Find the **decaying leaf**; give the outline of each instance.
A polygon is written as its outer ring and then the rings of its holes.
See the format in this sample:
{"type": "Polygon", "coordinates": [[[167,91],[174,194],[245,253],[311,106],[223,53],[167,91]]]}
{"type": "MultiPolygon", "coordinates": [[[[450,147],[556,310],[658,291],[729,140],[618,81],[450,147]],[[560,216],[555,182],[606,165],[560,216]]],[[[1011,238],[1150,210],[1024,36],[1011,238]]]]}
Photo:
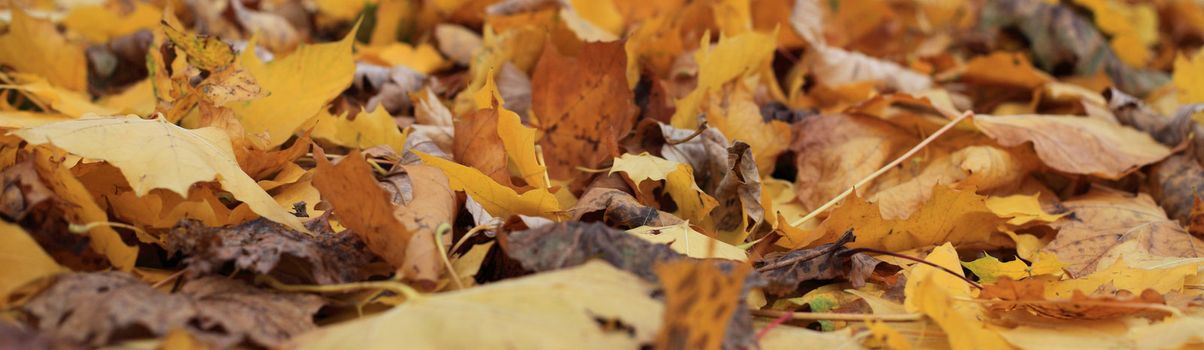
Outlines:
{"type": "Polygon", "coordinates": [[[641,204],[628,193],[614,189],[597,187],[589,190],[580,197],[575,205],[568,210],[572,215],[572,219],[583,221],[603,221],[609,226],[621,228],[634,228],[644,226],[667,226],[682,223],[681,219],[668,213],[641,204]],[[602,217],[596,217],[600,213],[602,217]]]}
{"type": "Polygon", "coordinates": [[[367,268],[376,258],[356,235],[332,233],[323,221],[311,222],[311,231],[317,233],[315,237],[291,230],[284,226],[263,220],[256,220],[238,226],[226,228],[211,228],[194,221],[182,221],[168,233],[165,239],[168,250],[188,256],[185,261],[192,276],[215,273],[227,263],[233,263],[235,268],[263,274],[272,274],[284,280],[323,284],[344,283],[362,280],[373,272],[367,268]]]}
{"type": "Polygon", "coordinates": [[[984,287],[978,298],[985,300],[1000,300],[996,303],[988,302],[988,307],[991,312],[1005,312],[1017,309],[1021,309],[1038,316],[1057,319],[1096,320],[1117,318],[1126,316],[1139,315],[1158,319],[1168,315],[1163,296],[1150,288],[1136,295],[1128,291],[1121,291],[1115,295],[1091,297],[1077,290],[1069,300],[1051,300],[1046,298],[1043,283],[1037,280],[1015,281],[1006,278],[984,287]]]}
{"type": "Polygon", "coordinates": [[[110,344],[140,328],[158,336],[176,329],[185,329],[209,345],[223,347],[247,344],[262,346],[277,346],[292,336],[314,328],[312,316],[324,303],[314,295],[278,293],[256,289],[236,280],[214,277],[190,281],[174,294],[161,292],[127,274],[119,272],[100,272],[61,275],[53,285],[19,309],[34,320],[33,324],[40,330],[54,336],[93,346],[110,344]]]}
{"type": "Polygon", "coordinates": [[[775,294],[786,294],[794,291],[800,283],[833,279],[842,279],[850,281],[854,287],[864,286],[870,276],[881,261],[863,253],[850,252],[847,245],[855,241],[855,237],[853,231],[846,231],[838,241],[811,248],[795,250],[784,254],[775,254],[767,256],[762,260],[758,269],[770,283],[766,290],[775,294]]]}
{"type": "MultiPolygon", "coordinates": [[[[744,278],[751,268],[747,265],[739,265],[727,271],[714,264],[679,260],[657,265],[656,271],[665,293],[665,319],[661,327],[655,343],[658,348],[667,349],[711,349],[724,348],[725,333],[731,329],[728,325],[740,302],[744,278]]],[[[728,349],[740,344],[729,344],[728,349]]]]}

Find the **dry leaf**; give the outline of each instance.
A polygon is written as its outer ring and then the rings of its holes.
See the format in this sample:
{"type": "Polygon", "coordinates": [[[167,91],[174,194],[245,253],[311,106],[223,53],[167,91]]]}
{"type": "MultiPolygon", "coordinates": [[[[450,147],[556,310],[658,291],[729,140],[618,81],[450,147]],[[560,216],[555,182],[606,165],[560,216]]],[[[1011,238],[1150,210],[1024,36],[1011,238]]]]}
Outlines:
{"type": "Polygon", "coordinates": [[[1013,116],[991,116],[977,115],[974,120],[978,128],[1004,146],[1015,146],[1028,142],[1032,142],[1037,154],[1045,164],[1057,170],[1075,174],[1093,175],[1116,180],[1139,167],[1159,161],[1170,155],[1170,150],[1143,133],[1129,128],[1094,119],[1069,116],[1049,116],[1035,115],[1013,116]]]}
{"type": "Polygon", "coordinates": [[[66,271],[48,255],[42,249],[32,237],[18,226],[7,223],[0,223],[0,263],[7,267],[0,275],[0,306],[7,305],[9,295],[21,287],[31,282],[66,271]]]}
{"type": "Polygon", "coordinates": [[[43,77],[53,85],[78,92],[84,91],[87,85],[87,72],[86,61],[83,49],[69,42],[57,32],[53,23],[32,17],[24,10],[15,6],[11,12],[11,21],[7,33],[0,37],[0,64],[12,67],[19,71],[37,75],[43,77]]]}
{"type": "Polygon", "coordinates": [[[1015,281],[1005,278],[984,287],[978,298],[984,300],[1000,300],[1000,303],[986,303],[991,312],[1006,312],[1019,308],[1037,316],[1057,319],[1094,320],[1110,319],[1136,315],[1158,319],[1168,315],[1165,308],[1165,300],[1162,295],[1150,288],[1137,295],[1123,290],[1115,295],[1091,297],[1077,290],[1071,298],[1064,300],[1046,298],[1042,282],[1037,280],[1015,281]]]}
{"type": "Polygon", "coordinates": [[[1043,249],[1054,253],[1072,276],[1083,276],[1095,271],[1098,259],[1114,247],[1126,241],[1135,240],[1149,255],[1176,257],[1201,257],[1204,253],[1204,243],[1188,234],[1177,222],[1170,220],[1148,195],[1142,194],[1133,197],[1109,191],[1098,190],[1062,203],[1073,215],[1052,224],[1059,232],[1056,238],[1043,249]]]}
{"type": "Polygon", "coordinates": [[[331,203],[340,223],[348,228],[362,239],[370,250],[396,268],[407,266],[407,247],[414,236],[417,228],[409,226],[398,216],[387,192],[378,185],[371,167],[358,151],[352,152],[336,165],[331,165],[321,148],[317,147],[313,151],[318,165],[314,174],[313,186],[321,192],[323,199],[331,203]]]}
{"type": "Polygon", "coordinates": [[[159,187],[186,196],[194,183],[216,181],[236,198],[249,205],[252,210],[270,220],[284,224],[295,230],[307,232],[298,219],[279,206],[245,173],[240,169],[225,133],[219,129],[209,128],[190,130],[181,128],[162,119],[146,120],[130,117],[110,117],[55,123],[13,132],[31,144],[50,144],[83,157],[107,161],[120,169],[137,196],[142,196],[159,187]]]}
{"type": "MultiPolygon", "coordinates": [[[[655,343],[658,349],[721,349],[727,340],[724,334],[729,330],[728,325],[741,302],[742,283],[750,269],[749,265],[737,265],[733,270],[725,270],[714,264],[680,260],[656,265],[656,271],[665,294],[665,317],[655,343]]],[[[730,344],[729,349],[740,344],[730,344]]]]}
{"type": "Polygon", "coordinates": [[[908,278],[905,291],[906,299],[905,305],[908,311],[919,311],[931,317],[942,329],[948,337],[948,344],[953,349],[1006,349],[1010,348],[999,335],[987,327],[982,321],[982,309],[976,304],[956,300],[960,298],[969,298],[971,294],[969,285],[961,279],[946,272],[951,270],[960,275],[959,261],[956,252],[951,244],[947,243],[936,248],[925,260],[949,270],[944,271],[922,264],[913,268],[908,278]]]}

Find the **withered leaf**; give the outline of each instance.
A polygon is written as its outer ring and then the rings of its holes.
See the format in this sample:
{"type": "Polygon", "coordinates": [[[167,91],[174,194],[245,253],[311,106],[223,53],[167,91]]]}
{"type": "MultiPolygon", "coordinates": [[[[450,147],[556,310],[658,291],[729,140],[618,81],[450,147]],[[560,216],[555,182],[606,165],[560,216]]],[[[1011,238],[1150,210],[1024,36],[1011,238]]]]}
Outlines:
{"type": "Polygon", "coordinates": [[[270,347],[281,343],[294,335],[316,327],[311,318],[323,303],[319,297],[305,294],[289,294],[266,291],[223,277],[213,277],[190,281],[177,293],[170,294],[159,291],[128,274],[119,272],[100,272],[61,275],[54,284],[20,308],[36,328],[55,337],[95,346],[110,344],[129,336],[146,335],[138,330],[160,337],[175,329],[185,329],[211,346],[230,347],[241,344],[251,344],[270,347]]]}
{"type": "Polygon", "coordinates": [[[457,162],[478,169],[484,174],[500,184],[514,188],[508,168],[506,153],[501,138],[497,132],[498,112],[494,109],[480,109],[454,119],[455,133],[458,136],[453,139],[452,152],[457,162]]]}
{"type": "Polygon", "coordinates": [[[854,241],[855,237],[852,230],[845,232],[838,241],[811,248],[794,250],[784,253],[772,253],[758,263],[758,270],[768,282],[767,291],[774,294],[783,295],[793,292],[803,282],[837,279],[849,280],[855,288],[862,288],[881,261],[864,253],[855,252],[850,253],[846,244],[854,241]]]}
{"type": "Polygon", "coordinates": [[[573,220],[590,222],[595,221],[601,221],[612,227],[624,229],[628,229],[643,226],[668,226],[683,222],[680,218],[668,213],[641,204],[632,196],[626,192],[610,188],[595,187],[588,190],[569,211],[572,215],[573,220]]]}
{"type": "Polygon", "coordinates": [[[532,110],[540,121],[539,128],[545,133],[540,142],[544,150],[550,176],[559,179],[570,178],[576,174],[575,166],[593,167],[618,154],[618,141],[634,127],[636,109],[626,76],[627,58],[622,41],[605,43],[585,43],[575,57],[565,56],[553,45],[547,45],[532,76],[532,110]]]}
{"type": "Polygon", "coordinates": [[[406,247],[414,232],[395,216],[395,211],[388,193],[378,185],[371,168],[358,151],[353,152],[336,165],[331,165],[320,147],[314,147],[317,164],[313,184],[321,193],[323,198],[333,205],[335,214],[341,222],[358,235],[367,245],[370,250],[395,267],[402,267],[405,263],[406,247]]]}
{"type": "Polygon", "coordinates": [[[1166,304],[1165,297],[1150,288],[1137,295],[1125,290],[1118,291],[1115,295],[1092,296],[1076,290],[1070,299],[1047,299],[1042,280],[1031,280],[1015,281],[1006,277],[993,284],[985,285],[978,298],[987,301],[988,310],[997,313],[1020,309],[1037,316],[1056,319],[1081,320],[1094,320],[1111,319],[1136,315],[1159,319],[1169,315],[1166,309],[1156,306],[1166,304]],[[988,302],[996,299],[999,302],[988,302]]]}
{"type": "MultiPolygon", "coordinates": [[[[664,321],[656,341],[656,347],[660,349],[716,349],[724,347],[727,338],[723,334],[731,329],[728,325],[736,311],[741,311],[742,282],[750,271],[750,265],[736,265],[730,269],[724,269],[719,265],[704,261],[678,260],[657,265],[656,271],[665,292],[665,306],[664,321]]],[[[740,344],[728,344],[727,348],[733,348],[740,344]]],[[[747,335],[732,334],[733,338],[747,335]]]]}
{"type": "Polygon", "coordinates": [[[188,256],[184,261],[193,277],[217,272],[225,263],[233,263],[235,268],[262,274],[272,274],[283,280],[292,282],[326,284],[361,281],[373,272],[367,269],[377,259],[357,236],[349,232],[333,233],[324,217],[306,223],[316,236],[307,235],[269,221],[259,219],[232,227],[208,227],[194,220],[182,221],[166,233],[165,239],[167,250],[188,256]]]}
{"type": "Polygon", "coordinates": [[[742,241],[757,225],[765,222],[764,211],[761,203],[761,179],[749,145],[738,140],[728,150],[728,170],[720,182],[714,193],[719,205],[709,214],[715,223],[715,228],[722,233],[733,232],[740,236],[738,240],[742,241]]]}

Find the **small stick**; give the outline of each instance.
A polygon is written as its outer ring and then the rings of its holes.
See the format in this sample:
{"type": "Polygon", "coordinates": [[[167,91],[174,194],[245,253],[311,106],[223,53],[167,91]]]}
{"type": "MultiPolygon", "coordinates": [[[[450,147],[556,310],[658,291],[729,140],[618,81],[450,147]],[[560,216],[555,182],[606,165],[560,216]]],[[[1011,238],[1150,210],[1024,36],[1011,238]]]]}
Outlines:
{"type": "Polygon", "coordinates": [[[157,282],[151,286],[153,289],[157,289],[170,282],[175,280],[183,275],[187,271],[186,269],[182,269],[178,271],[160,281],[157,282]]]}
{"type": "Polygon", "coordinates": [[[790,318],[796,320],[824,320],[866,322],[875,320],[885,322],[913,322],[922,320],[924,315],[916,313],[917,314],[854,314],[822,312],[796,312],[773,310],[750,310],[754,316],[771,317],[777,318],[786,315],[790,315],[790,318]]]}
{"type": "Polygon", "coordinates": [[[666,139],[666,144],[671,145],[675,145],[687,142],[698,136],[706,130],[707,130],[708,126],[707,122],[703,121],[695,131],[690,135],[680,140],[676,140],[666,139]]]}
{"type": "Polygon", "coordinates": [[[832,207],[854,192],[858,188],[863,187],[878,177],[900,164],[931,143],[937,138],[953,128],[957,124],[969,117],[974,115],[972,111],[967,111],[960,116],[946,124],[907,152],[888,164],[871,174],[818,208],[812,211],[805,216],[791,223],[791,226],[799,226],[811,220],[832,207]]]}

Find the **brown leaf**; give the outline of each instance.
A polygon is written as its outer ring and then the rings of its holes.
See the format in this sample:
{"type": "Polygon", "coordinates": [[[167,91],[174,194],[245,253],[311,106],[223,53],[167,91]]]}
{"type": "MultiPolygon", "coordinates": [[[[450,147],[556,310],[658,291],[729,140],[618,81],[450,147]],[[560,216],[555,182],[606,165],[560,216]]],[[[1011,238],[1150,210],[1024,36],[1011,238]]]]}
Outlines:
{"type": "Polygon", "coordinates": [[[1170,155],[1170,150],[1145,134],[1130,128],[1094,119],[1070,116],[1032,115],[996,116],[979,115],[974,117],[975,126],[1004,146],[1010,147],[1032,142],[1039,157],[1046,165],[1063,172],[1098,176],[1109,179],[1117,179],[1142,166],[1159,161],[1170,155]]]}
{"type": "Polygon", "coordinates": [[[336,165],[331,165],[321,147],[315,147],[314,152],[317,164],[314,174],[313,184],[320,192],[324,200],[330,202],[340,223],[349,228],[363,240],[370,250],[395,267],[399,268],[406,265],[405,257],[407,245],[414,234],[413,230],[405,225],[395,214],[395,209],[390,200],[390,195],[378,185],[371,168],[359,152],[355,150],[336,165]]]}
{"type": "Polygon", "coordinates": [[[423,282],[429,288],[438,280],[445,268],[442,262],[442,256],[445,252],[438,250],[434,239],[441,239],[445,248],[450,246],[450,235],[436,238],[439,226],[454,223],[458,204],[455,193],[450,189],[447,178],[442,171],[430,166],[417,164],[402,166],[413,189],[412,200],[403,207],[395,210],[395,216],[406,226],[412,229],[413,235],[406,247],[404,264],[400,268],[408,280],[423,282]]]}
{"type": "Polygon", "coordinates": [[[311,318],[322,305],[321,299],[313,295],[276,293],[253,288],[239,281],[220,277],[188,281],[177,294],[163,293],[127,274],[119,272],[79,273],[61,276],[54,284],[20,308],[36,328],[55,337],[96,346],[110,344],[129,336],[137,336],[139,329],[160,337],[175,329],[186,329],[209,345],[226,348],[245,343],[268,347],[277,345],[294,335],[315,328],[311,318]]]}
{"type": "Polygon", "coordinates": [[[1131,240],[1137,240],[1141,248],[1153,256],[1176,257],[1204,257],[1204,241],[1191,236],[1177,223],[1169,219],[1147,194],[1139,194],[1135,197],[1110,191],[1095,190],[1083,196],[1064,202],[1063,206],[1074,213],[1052,224],[1058,231],[1057,237],[1042,249],[1054,253],[1060,261],[1066,264],[1066,270],[1074,277],[1084,276],[1096,270],[1098,260],[1114,247],[1131,240]]]}
{"type": "Polygon", "coordinates": [[[719,265],[703,261],[678,260],[657,265],[655,270],[665,292],[665,307],[664,320],[655,345],[657,349],[720,349],[724,344],[725,338],[724,334],[730,329],[728,325],[734,314],[740,307],[743,281],[751,268],[747,265],[736,265],[734,269],[726,270],[719,265]]]}
{"type": "Polygon", "coordinates": [[[333,233],[324,219],[310,221],[307,225],[318,236],[310,236],[266,220],[259,219],[233,227],[208,227],[194,220],[181,221],[177,226],[168,231],[164,239],[169,252],[177,252],[187,256],[184,261],[191,276],[198,276],[217,272],[227,263],[232,263],[236,269],[274,275],[287,282],[327,284],[361,281],[372,274],[367,268],[377,259],[357,236],[349,233],[333,233]]]}
{"type": "Polygon", "coordinates": [[[738,140],[729,148],[727,161],[729,169],[722,179],[714,193],[719,206],[709,214],[715,223],[715,229],[721,232],[735,232],[740,242],[757,228],[757,225],[765,222],[764,209],[761,204],[761,179],[749,145],[738,140]]]}
{"type": "Polygon", "coordinates": [[[759,264],[758,270],[769,284],[766,290],[772,294],[785,295],[795,291],[803,282],[836,279],[849,280],[855,288],[861,288],[881,261],[863,253],[848,253],[847,243],[854,241],[855,237],[851,230],[846,232],[838,241],[811,248],[794,250],[784,253],[770,253],[759,264]]]}
{"type": "MultiPolygon", "coordinates": [[[[919,142],[896,127],[884,121],[873,118],[848,115],[825,115],[806,119],[798,125],[798,135],[791,147],[798,155],[796,161],[798,171],[796,186],[799,200],[807,210],[816,208],[843,192],[887,163],[908,147],[919,142]]],[[[864,187],[857,192],[864,194],[864,187]]]]}
{"type": "Polygon", "coordinates": [[[626,192],[609,188],[593,187],[580,197],[574,207],[569,209],[573,220],[586,222],[601,221],[612,227],[628,229],[644,226],[668,226],[682,223],[681,219],[671,214],[641,204],[632,196],[626,192]]]}
{"type": "Polygon", "coordinates": [[[619,154],[617,142],[633,128],[636,110],[626,76],[626,54],[621,41],[606,43],[585,43],[575,57],[565,56],[553,45],[547,45],[533,73],[532,110],[540,121],[539,128],[545,133],[540,142],[543,148],[550,176],[559,179],[571,178],[576,172],[576,166],[593,167],[619,154]]]}
{"type": "Polygon", "coordinates": [[[647,119],[639,124],[635,131],[624,143],[627,152],[635,154],[646,152],[674,161],[690,165],[694,172],[695,181],[703,191],[712,194],[727,171],[727,149],[730,144],[725,136],[718,129],[708,128],[702,131],[679,129],[663,123],[647,119]]]}
{"type": "Polygon", "coordinates": [[[285,149],[265,151],[257,148],[249,144],[239,143],[235,154],[241,169],[254,179],[261,180],[278,172],[287,165],[295,161],[310,150],[311,141],[307,133],[294,141],[292,145],[285,149]]]}
{"type": "Polygon", "coordinates": [[[1070,299],[1047,299],[1044,290],[1044,281],[1032,279],[1016,281],[1006,277],[993,284],[985,285],[977,299],[986,300],[989,312],[1001,313],[1019,309],[1040,317],[1057,319],[1078,320],[1097,320],[1112,319],[1135,315],[1158,319],[1170,315],[1166,310],[1153,305],[1165,305],[1166,301],[1162,295],[1151,289],[1146,289],[1139,295],[1135,295],[1131,292],[1122,290],[1112,295],[1090,296],[1076,290],[1070,299]]]}
{"type": "Polygon", "coordinates": [[[1149,176],[1150,193],[1161,207],[1166,211],[1169,217],[1176,220],[1182,224],[1188,224],[1192,213],[1195,191],[1204,186],[1204,169],[1191,154],[1175,154],[1158,163],[1151,168],[1149,176]]]}
{"type": "Polygon", "coordinates": [[[453,139],[452,150],[456,162],[475,168],[500,184],[514,188],[508,168],[508,161],[502,141],[497,129],[498,119],[497,111],[493,109],[481,109],[467,114],[454,119],[456,137],[453,139]]]}
{"type": "Polygon", "coordinates": [[[1188,232],[1197,237],[1204,236],[1204,202],[1199,197],[1198,193],[1193,193],[1193,204],[1190,212],[1190,216],[1188,222],[1188,232]]]}

